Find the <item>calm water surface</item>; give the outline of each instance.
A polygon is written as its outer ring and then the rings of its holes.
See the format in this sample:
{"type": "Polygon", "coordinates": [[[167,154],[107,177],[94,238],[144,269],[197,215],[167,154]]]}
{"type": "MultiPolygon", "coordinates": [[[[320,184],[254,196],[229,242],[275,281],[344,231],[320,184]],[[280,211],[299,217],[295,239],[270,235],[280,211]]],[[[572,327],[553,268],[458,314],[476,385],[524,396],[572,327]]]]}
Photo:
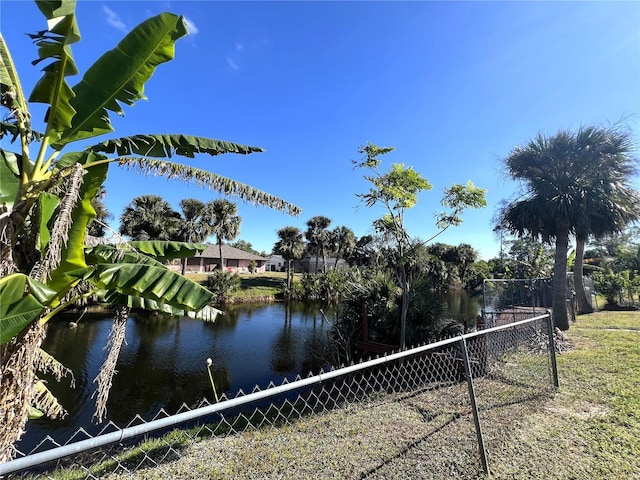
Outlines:
{"type": "MultiPolygon", "coordinates": [[[[125,427],[137,414],[149,421],[163,408],[170,413],[175,413],[183,403],[195,408],[205,398],[213,402],[213,394],[206,367],[206,358],[214,360],[212,370],[218,394],[225,393],[231,398],[241,389],[248,393],[257,385],[263,389],[272,382],[279,386],[284,379],[315,372],[328,365],[315,353],[326,340],[330,325],[325,321],[316,304],[275,304],[228,307],[215,323],[207,323],[187,318],[175,319],[131,317],[127,324],[125,343],[121,350],[107,407],[108,420],[125,427]]],[[[39,419],[28,423],[27,432],[18,447],[24,453],[35,447],[48,434],[62,444],[80,427],[95,435],[107,424],[95,425],[91,419],[95,406],[91,396],[96,389],[93,381],[107,355],[104,349],[112,324],[111,318],[103,315],[85,315],[78,322],[77,328],[68,328],[69,318],[51,322],[43,348],[74,372],[76,388],[69,388],[69,380],[47,382],[49,387],[70,414],[62,420],[39,419]]],[[[461,321],[470,322],[479,310],[479,299],[470,297],[463,292],[452,292],[443,297],[451,316],[461,321]]],[[[324,306],[324,310],[331,317],[332,309],[324,306]]]]}

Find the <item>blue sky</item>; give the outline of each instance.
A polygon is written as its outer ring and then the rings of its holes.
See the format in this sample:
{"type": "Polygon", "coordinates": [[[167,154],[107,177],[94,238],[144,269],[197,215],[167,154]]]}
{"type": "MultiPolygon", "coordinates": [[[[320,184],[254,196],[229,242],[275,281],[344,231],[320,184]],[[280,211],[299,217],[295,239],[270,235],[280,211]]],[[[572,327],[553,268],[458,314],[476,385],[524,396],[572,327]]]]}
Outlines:
{"type": "MultiPolygon", "coordinates": [[[[410,235],[426,239],[436,232],[434,219],[444,187],[469,181],[487,190],[488,207],[464,213],[464,224],[445,233],[437,239],[450,244],[469,243],[486,259],[496,255],[499,247],[490,223],[500,201],[511,198],[518,187],[501,174],[500,159],[540,132],[546,134],[590,124],[606,125],[626,117],[637,138],[640,134],[640,2],[340,2],[78,1],[77,14],[83,40],[72,48],[81,73],[103,52],[114,47],[126,32],[151,15],[166,11],[186,16],[192,34],[178,42],[174,61],[160,66],[144,90],[148,98],[125,110],[125,118],[111,118],[116,130],[113,137],[142,133],[187,133],[264,147],[265,153],[242,156],[229,155],[177,160],[227,176],[274,194],[304,209],[299,218],[237,201],[242,222],[241,237],[259,250],[270,251],[282,226],[292,225],[304,230],[306,221],[317,214],[332,218],[331,227],[347,225],[359,236],[371,233],[371,221],[383,212],[360,206],[355,194],[367,191],[368,185],[350,161],[360,158],[358,147],[368,142],[397,148],[384,158],[383,169],[396,162],[411,166],[430,181],[434,189],[421,195],[418,203],[406,216],[410,235]]],[[[161,178],[143,177],[111,166],[107,184],[106,207],[115,215],[111,225],[117,229],[119,215],[134,196],[154,193],[162,196],[177,209],[182,198],[214,199],[217,193],[161,178]]],[[[0,6],[0,26],[28,93],[39,77],[39,68],[30,64],[37,54],[26,34],[45,28],[45,20],[32,2],[3,0],[0,6]]],[[[34,125],[42,119],[43,110],[33,109],[34,125]]]]}

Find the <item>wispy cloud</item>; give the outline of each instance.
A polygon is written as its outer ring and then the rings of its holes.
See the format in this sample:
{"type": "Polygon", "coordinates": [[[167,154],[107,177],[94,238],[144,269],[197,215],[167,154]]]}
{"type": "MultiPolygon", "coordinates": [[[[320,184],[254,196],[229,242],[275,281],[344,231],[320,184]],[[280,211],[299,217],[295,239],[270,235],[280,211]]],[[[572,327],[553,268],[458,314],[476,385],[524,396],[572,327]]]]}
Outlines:
{"type": "Polygon", "coordinates": [[[106,16],[105,21],[111,26],[121,31],[126,32],[128,29],[125,23],[121,19],[118,14],[106,6],[103,6],[103,11],[106,16]]]}
{"type": "Polygon", "coordinates": [[[186,17],[184,17],[187,27],[188,30],[191,35],[196,35],[199,31],[197,27],[193,21],[186,17]]]}
{"type": "Polygon", "coordinates": [[[241,43],[236,43],[235,46],[236,51],[240,51],[244,50],[244,45],[241,43]]]}
{"type": "Polygon", "coordinates": [[[228,65],[234,70],[239,70],[239,66],[229,57],[227,57],[226,60],[228,65]]]}

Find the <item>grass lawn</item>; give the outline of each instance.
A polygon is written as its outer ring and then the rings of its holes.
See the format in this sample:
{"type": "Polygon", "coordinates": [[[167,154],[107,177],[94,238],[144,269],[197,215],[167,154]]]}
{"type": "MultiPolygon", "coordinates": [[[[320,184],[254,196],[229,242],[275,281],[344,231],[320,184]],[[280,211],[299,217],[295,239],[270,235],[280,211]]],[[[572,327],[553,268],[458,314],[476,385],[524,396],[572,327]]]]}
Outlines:
{"type": "Polygon", "coordinates": [[[560,390],[553,400],[545,403],[540,411],[518,420],[510,434],[504,449],[492,463],[493,478],[586,479],[640,479],[640,312],[601,312],[579,317],[568,333],[569,339],[575,346],[574,350],[557,356],[560,390]]]}
{"type": "MultiPolygon", "coordinates": [[[[269,299],[279,298],[284,290],[286,279],[286,273],[282,272],[264,272],[255,274],[239,274],[241,281],[240,289],[231,293],[231,302],[236,301],[245,301],[253,299],[269,299]]],[[[187,274],[187,277],[200,283],[202,283],[207,279],[208,273],[199,274],[187,274]]]]}

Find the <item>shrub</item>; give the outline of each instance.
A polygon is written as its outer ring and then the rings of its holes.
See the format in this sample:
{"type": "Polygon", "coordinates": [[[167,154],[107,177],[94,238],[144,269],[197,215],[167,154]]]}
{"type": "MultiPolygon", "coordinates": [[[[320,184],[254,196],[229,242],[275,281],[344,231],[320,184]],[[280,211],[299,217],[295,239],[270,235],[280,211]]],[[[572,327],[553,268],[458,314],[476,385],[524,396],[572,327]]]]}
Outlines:
{"type": "Polygon", "coordinates": [[[204,283],[206,288],[214,294],[214,298],[213,302],[217,304],[225,303],[229,299],[231,292],[232,292],[240,287],[241,281],[240,277],[236,274],[220,270],[216,270],[208,276],[204,283]]]}

